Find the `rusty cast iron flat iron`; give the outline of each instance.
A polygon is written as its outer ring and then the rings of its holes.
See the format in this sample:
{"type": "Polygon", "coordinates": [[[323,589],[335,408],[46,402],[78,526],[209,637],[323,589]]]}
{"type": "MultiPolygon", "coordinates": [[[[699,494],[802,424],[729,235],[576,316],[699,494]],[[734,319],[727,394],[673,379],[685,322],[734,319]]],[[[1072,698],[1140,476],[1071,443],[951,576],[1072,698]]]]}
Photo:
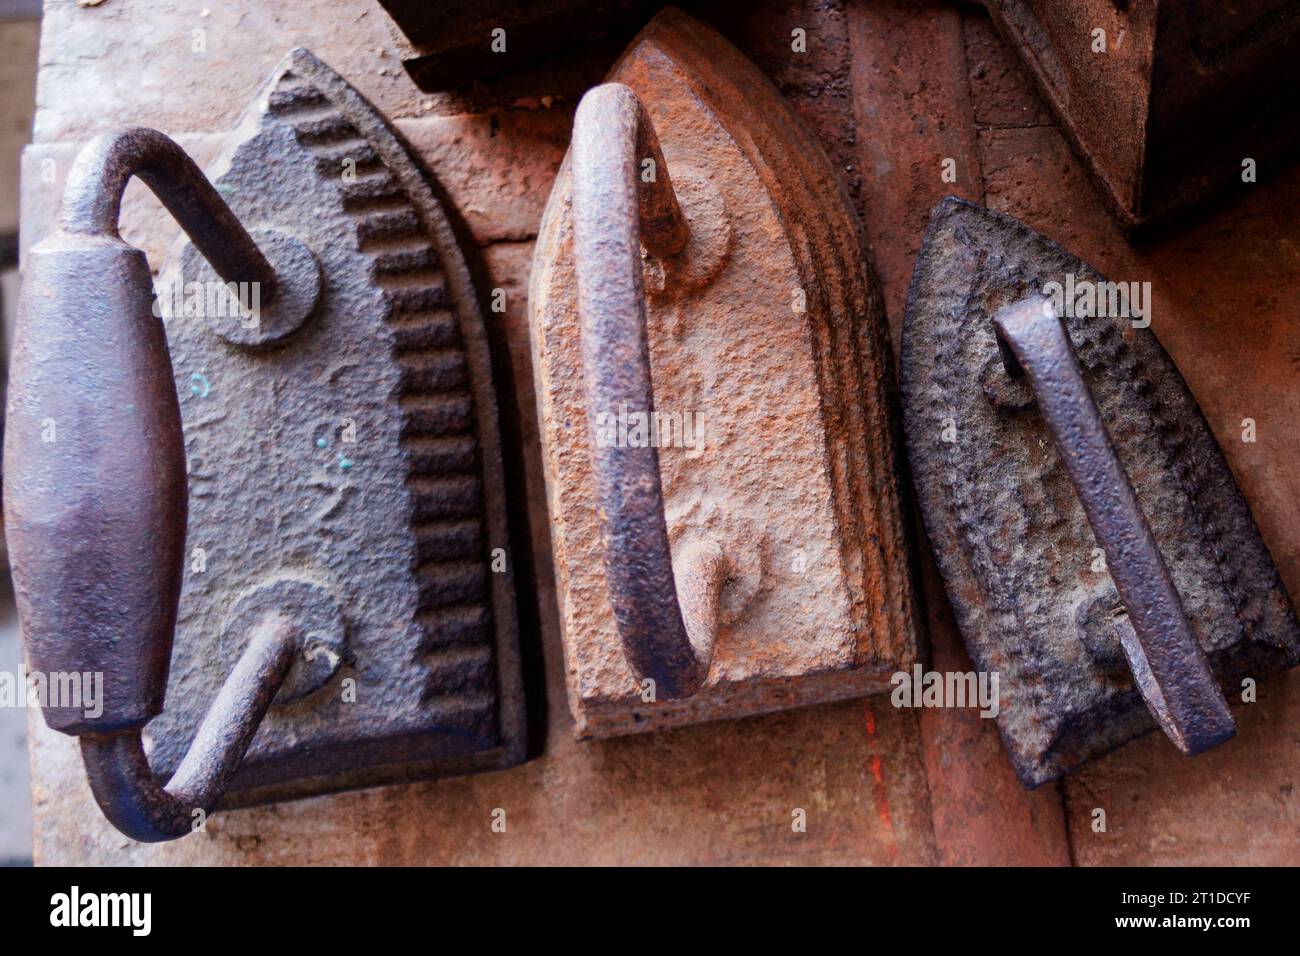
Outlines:
{"type": "Polygon", "coordinates": [[[1209,428],[1181,376],[1148,328],[1120,309],[1088,307],[1085,289],[1111,302],[1103,276],[1070,254],[1007,216],[949,197],[934,212],[911,282],[903,335],[902,384],[907,445],[925,523],[958,623],[977,667],[1000,675],[999,728],[1021,782],[1035,787],[1160,725],[1183,752],[1195,754],[1231,737],[1236,727],[1225,701],[1239,699],[1244,678],[1258,679],[1300,662],[1300,629],[1275,567],[1209,428]]]}
{"type": "Polygon", "coordinates": [[[46,707],[49,725],[80,737],[92,788],[110,820],[137,840],[167,839],[189,833],[209,810],[364,786],[511,766],[526,756],[516,619],[494,394],[483,320],[462,254],[428,181],[384,120],[343,78],[301,49],[282,61],[218,161],[214,188],[172,140],[146,128],[109,133],[86,146],[68,179],[61,230],[30,251],[14,359],[5,442],[5,511],[24,634],[33,671],[105,673],[104,713],[46,707]],[[145,255],[117,237],[118,202],[133,174],[151,186],[193,240],[163,273],[155,312],[145,255]],[[212,294],[228,281],[249,289],[236,308],[212,294]]]}
{"type": "Polygon", "coordinates": [[[859,223],[835,174],[809,132],[760,71],[714,31],[676,10],[666,10],[650,23],[611,72],[610,82],[588,93],[577,111],[572,147],[553,190],[537,244],[530,299],[544,457],[572,709],[580,736],[607,736],[794,707],[887,689],[891,674],[916,660],[911,568],[897,483],[889,345],[859,223]]]}

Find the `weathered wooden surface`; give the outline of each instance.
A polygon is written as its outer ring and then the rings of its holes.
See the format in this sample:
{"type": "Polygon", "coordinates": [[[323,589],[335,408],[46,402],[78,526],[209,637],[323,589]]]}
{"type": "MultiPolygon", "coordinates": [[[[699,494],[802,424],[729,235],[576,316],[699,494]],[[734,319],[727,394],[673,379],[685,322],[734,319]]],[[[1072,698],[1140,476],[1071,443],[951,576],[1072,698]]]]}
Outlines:
{"type": "MultiPolygon", "coordinates": [[[[894,1],[852,5],[849,10],[854,46],[852,77],[865,224],[882,285],[894,343],[897,350],[908,283],[931,208],[947,193],[982,202],[983,188],[961,13],[954,3],[894,1]],[[955,182],[944,182],[940,175],[943,159],[954,160],[955,182]]],[[[1027,793],[1016,780],[994,725],[970,710],[922,710],[921,721],[936,840],[944,864],[1064,865],[1070,861],[1060,790],[1055,785],[1027,793]]],[[[941,671],[974,669],[959,635],[927,546],[922,555],[932,667],[941,671]]],[[[919,516],[914,526],[923,534],[919,516]]]]}
{"type": "MultiPolygon", "coordinates": [[[[506,289],[508,312],[488,316],[514,370],[514,408],[505,411],[504,441],[520,443],[532,539],[548,706],[544,756],[517,770],[462,780],[390,788],[216,816],[205,833],[161,848],[129,845],[94,810],[72,742],[34,726],[37,853],[42,862],[674,863],[997,863],[1300,862],[1300,677],[1294,674],[1261,685],[1259,703],[1239,711],[1240,737],[1217,752],[1188,761],[1154,735],[1096,763],[1063,785],[1027,794],[1016,786],[991,723],[962,711],[897,711],[885,697],[607,742],[576,743],[566,705],[542,487],[525,302],[532,239],[566,140],[577,95],[603,75],[618,50],[601,48],[459,95],[419,95],[384,46],[376,5],[362,0],[211,4],[165,0],[114,0],[90,9],[62,0],[49,3],[43,41],[36,140],[24,187],[26,242],[46,229],[57,187],[33,174],[43,156],[66,156],[70,145],[113,123],[148,123],[175,135],[223,132],[277,59],[291,46],[308,45],[390,114],[441,180],[480,246],[485,288],[506,289]],[[807,833],[791,832],[793,809],[808,811],[807,833]],[[507,810],[507,833],[491,832],[491,813],[507,810]],[[1093,808],[1106,809],[1107,833],[1092,832],[1093,808]],[[194,30],[205,30],[207,54],[193,53],[194,30]]],[[[699,12],[768,72],[820,136],[862,213],[895,334],[924,221],[937,197],[954,191],[1021,218],[1114,278],[1154,282],[1154,329],[1203,406],[1292,594],[1300,593],[1300,391],[1294,386],[1300,343],[1293,313],[1300,277],[1294,222],[1300,203],[1300,170],[1262,183],[1250,198],[1136,250],[1127,244],[1015,60],[978,9],[953,2],[706,3],[699,12]],[[791,28],[807,29],[810,54],[802,60],[788,50],[791,28]],[[1240,441],[1244,417],[1257,421],[1258,441],[1240,441]],[[941,181],[941,162],[956,159],[957,183],[941,181]]],[[[935,667],[968,668],[932,569],[925,577],[935,667]]],[[[133,186],[128,239],[161,256],[176,234],[168,221],[133,186]]],[[[184,139],[201,159],[209,136],[184,139]]]]}

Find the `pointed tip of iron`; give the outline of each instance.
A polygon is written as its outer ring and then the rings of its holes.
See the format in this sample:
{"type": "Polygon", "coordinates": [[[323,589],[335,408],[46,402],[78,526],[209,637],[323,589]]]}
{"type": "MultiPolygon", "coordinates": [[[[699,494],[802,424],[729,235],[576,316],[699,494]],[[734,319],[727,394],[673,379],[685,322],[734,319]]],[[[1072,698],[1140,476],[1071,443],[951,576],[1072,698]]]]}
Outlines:
{"type": "Polygon", "coordinates": [[[293,74],[303,77],[318,76],[324,74],[331,74],[335,72],[309,49],[301,46],[291,49],[279,60],[270,75],[270,81],[273,85],[284,78],[286,74],[293,74]]]}
{"type": "Polygon", "coordinates": [[[976,211],[982,212],[986,211],[984,207],[956,194],[949,194],[942,197],[932,210],[931,219],[937,219],[942,216],[951,215],[957,212],[976,211]]]}
{"type": "Polygon", "coordinates": [[[283,62],[286,66],[302,68],[317,69],[326,65],[306,47],[295,47],[287,54],[283,62]]]}
{"type": "Polygon", "coordinates": [[[666,5],[661,9],[647,22],[643,32],[649,32],[650,28],[667,23],[684,23],[695,26],[698,22],[677,5],[666,5]]]}

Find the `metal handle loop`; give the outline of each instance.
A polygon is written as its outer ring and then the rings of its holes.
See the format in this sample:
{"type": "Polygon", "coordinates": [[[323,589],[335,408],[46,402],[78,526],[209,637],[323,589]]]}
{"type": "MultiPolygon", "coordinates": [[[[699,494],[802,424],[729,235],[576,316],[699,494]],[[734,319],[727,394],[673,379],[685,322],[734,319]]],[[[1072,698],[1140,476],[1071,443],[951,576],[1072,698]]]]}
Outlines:
{"type": "Polygon", "coordinates": [[[716,631],[719,592],[729,566],[716,542],[698,543],[684,550],[679,573],[674,575],[657,447],[620,447],[602,439],[601,417],[620,413],[655,413],[649,352],[641,248],[662,259],[682,251],[689,234],[651,122],[635,92],[623,85],[610,83],[589,90],[577,108],[572,145],[574,257],[592,468],[598,499],[607,591],[625,656],[639,678],[654,679],[656,696],[672,699],[695,694],[707,676],[716,631]]]}
{"type": "Polygon", "coordinates": [[[992,318],[1005,368],[1010,376],[1027,380],[1098,541],[1105,553],[1109,571],[1133,628],[1121,630],[1121,644],[1149,710],[1177,748],[1191,756],[1218,745],[1236,734],[1235,722],[1185,614],[1184,608],[1149,526],[1088,389],[1063,324],[1046,298],[1034,297],[1004,308],[992,318]]]}
{"type": "Polygon", "coordinates": [[[201,170],[175,141],[153,128],[127,127],[97,136],[79,152],[65,184],[61,226],[63,232],[119,238],[118,227],[122,195],[133,176],[141,179],[165,206],[217,273],[230,283],[258,283],[261,303],[272,303],[279,288],[276,273],[264,254],[201,170]]]}
{"type": "Polygon", "coordinates": [[[273,296],[277,277],[267,259],[204,175],[177,144],[154,129],[130,128],[98,137],[78,155],[65,190],[62,229],[28,252],[11,373],[5,448],[5,513],[17,598],[30,667],[38,673],[100,675],[103,705],[96,715],[62,701],[42,709],[49,727],[80,738],[91,789],[105,814],[124,834],[141,841],[167,840],[193,831],[198,813],[212,810],[228,785],[292,662],[303,630],[275,611],[253,624],[251,638],[166,790],[157,784],[144,753],[142,728],[163,709],[181,583],[188,492],[181,418],[165,331],[154,311],[152,280],[144,254],[120,240],[117,223],[123,191],[134,174],[146,180],[227,282],[258,282],[273,296]]]}
{"type": "Polygon", "coordinates": [[[123,833],[141,842],[158,842],[183,836],[200,827],[230,784],[262,720],[288,674],[302,637],[292,622],[275,613],[266,615],[254,629],[248,644],[209,709],[181,763],[165,787],[158,785],[145,753],[140,728],[109,734],[87,734],[80,737],[81,751],[92,793],[107,818],[123,833]]]}

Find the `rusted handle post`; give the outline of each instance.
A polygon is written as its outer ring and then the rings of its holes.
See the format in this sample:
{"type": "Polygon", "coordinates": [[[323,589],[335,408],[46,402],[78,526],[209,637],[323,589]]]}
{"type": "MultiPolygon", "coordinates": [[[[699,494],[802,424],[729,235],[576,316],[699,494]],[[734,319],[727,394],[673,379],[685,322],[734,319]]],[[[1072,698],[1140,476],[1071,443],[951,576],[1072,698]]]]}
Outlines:
{"type": "Polygon", "coordinates": [[[4,513],[17,599],[30,668],[47,675],[76,674],[101,684],[100,713],[88,712],[84,701],[52,701],[42,710],[49,727],[82,738],[83,754],[96,797],[110,820],[137,840],[164,840],[190,833],[195,810],[210,811],[221,796],[290,664],[298,630],[283,620],[263,621],[222,693],[168,793],[155,783],[142,750],[141,731],[163,708],[182,578],[187,506],[187,477],[181,417],[163,323],[154,313],[151,275],[144,253],[120,240],[117,223],[121,197],[130,177],[138,174],[157,193],[226,281],[261,283],[263,300],[275,294],[275,274],[263,254],[206,178],[175,143],[155,130],[132,128],[102,136],[84,147],[68,177],[61,230],[29,250],[25,268],[12,364],[4,447],[4,513]]]}
{"type": "Polygon", "coordinates": [[[706,679],[717,625],[719,591],[728,571],[727,559],[716,543],[700,543],[686,549],[679,573],[675,577],[665,515],[658,451],[655,447],[616,447],[602,440],[599,418],[622,410],[653,415],[654,405],[642,270],[642,244],[650,254],[664,259],[683,250],[689,236],[651,123],[634,91],[620,84],[604,84],[586,93],[577,110],[572,145],[574,256],[592,467],[597,491],[608,596],[626,658],[638,677],[654,679],[656,695],[668,699],[692,695],[706,679]]]}
{"type": "Polygon", "coordinates": [[[1108,569],[1127,611],[1133,631],[1122,630],[1121,643],[1143,698],[1162,729],[1182,752],[1194,756],[1234,736],[1236,725],[1188,620],[1175,586],[1083,377],[1064,326],[1047,299],[1034,297],[1004,308],[992,319],[1007,373],[1027,380],[1097,539],[1106,555],[1108,569]]]}

